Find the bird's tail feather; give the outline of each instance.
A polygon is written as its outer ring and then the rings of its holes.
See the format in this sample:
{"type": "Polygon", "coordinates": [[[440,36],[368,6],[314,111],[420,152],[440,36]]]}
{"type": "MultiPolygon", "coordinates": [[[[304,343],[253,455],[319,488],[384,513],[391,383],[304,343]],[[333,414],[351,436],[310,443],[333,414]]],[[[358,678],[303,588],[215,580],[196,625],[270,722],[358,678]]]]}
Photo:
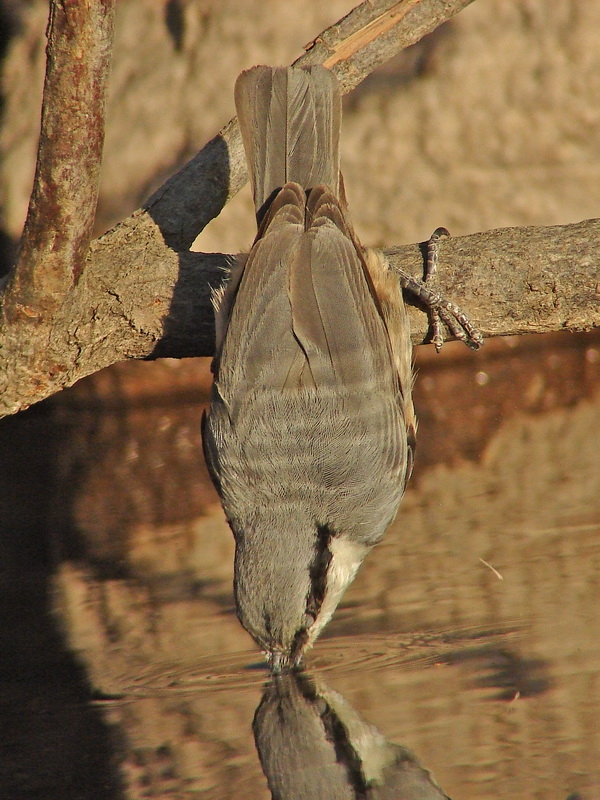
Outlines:
{"type": "Polygon", "coordinates": [[[255,67],[242,73],[236,82],[235,101],[252,183],[256,213],[260,221],[273,194],[287,182],[296,182],[306,189],[322,184],[329,186],[335,194],[339,194],[339,141],[341,122],[341,96],[338,81],[330,71],[319,65],[306,68],[290,67],[285,68],[255,67]]]}

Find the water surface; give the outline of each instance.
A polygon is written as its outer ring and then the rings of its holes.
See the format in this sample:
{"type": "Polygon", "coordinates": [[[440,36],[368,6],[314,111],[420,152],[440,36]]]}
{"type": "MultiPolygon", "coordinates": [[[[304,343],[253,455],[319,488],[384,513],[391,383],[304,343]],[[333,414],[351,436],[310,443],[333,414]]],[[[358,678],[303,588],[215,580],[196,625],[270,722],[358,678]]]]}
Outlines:
{"type": "Polygon", "coordinates": [[[267,782],[288,797],[451,798],[469,800],[508,798],[600,797],[600,344],[597,334],[512,339],[489,343],[480,355],[449,345],[440,359],[421,348],[415,404],[420,418],[417,466],[396,522],[364,564],[328,628],[306,660],[305,674],[270,683],[260,654],[235,618],[231,588],[233,543],[202,463],[198,426],[208,381],[206,364],[127,365],[106,372],[0,428],[0,445],[4,467],[2,572],[4,665],[0,672],[2,741],[0,780],[6,798],[271,797],[267,782]]]}

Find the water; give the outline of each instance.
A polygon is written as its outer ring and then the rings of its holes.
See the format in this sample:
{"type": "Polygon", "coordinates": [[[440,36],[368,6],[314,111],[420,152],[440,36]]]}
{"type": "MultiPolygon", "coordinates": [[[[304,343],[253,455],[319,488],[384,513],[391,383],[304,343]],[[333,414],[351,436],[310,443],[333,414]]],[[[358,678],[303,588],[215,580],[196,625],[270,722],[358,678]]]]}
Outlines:
{"type": "Polygon", "coordinates": [[[4,653],[0,723],[4,727],[0,780],[6,798],[271,797],[266,777],[283,798],[443,798],[427,770],[453,800],[512,798],[597,798],[600,786],[600,336],[568,335],[489,342],[480,355],[452,346],[438,359],[421,347],[416,397],[420,424],[416,470],[394,526],[364,564],[328,628],[307,658],[303,676],[270,682],[260,654],[235,618],[231,589],[233,542],[201,462],[198,398],[207,385],[206,366],[192,362],[116,368],[58,398],[50,408],[8,422],[0,431],[5,480],[2,511],[10,530],[3,545],[4,653]]]}

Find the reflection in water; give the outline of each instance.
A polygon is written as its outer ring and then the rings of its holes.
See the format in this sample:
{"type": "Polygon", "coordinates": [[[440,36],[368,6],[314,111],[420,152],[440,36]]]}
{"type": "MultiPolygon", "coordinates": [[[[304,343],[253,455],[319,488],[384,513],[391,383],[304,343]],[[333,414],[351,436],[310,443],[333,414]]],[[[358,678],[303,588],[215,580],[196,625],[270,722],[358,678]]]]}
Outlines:
{"type": "Polygon", "coordinates": [[[274,799],[279,800],[400,800],[442,800],[447,797],[431,776],[409,749],[390,742],[373,726],[367,723],[338,692],[300,672],[273,677],[266,688],[254,718],[253,729],[260,760],[274,799]]]}
{"type": "Polygon", "coordinates": [[[499,700],[511,700],[530,697],[548,691],[551,687],[552,682],[549,676],[550,663],[541,659],[528,658],[505,647],[497,648],[488,645],[477,648],[465,648],[451,653],[445,657],[443,663],[469,665],[476,673],[474,686],[494,688],[493,698],[499,700]]]}
{"type": "MultiPolygon", "coordinates": [[[[416,752],[451,797],[474,800],[520,797],[593,800],[600,795],[600,438],[600,336],[489,343],[480,357],[449,349],[439,360],[422,357],[415,393],[421,424],[415,476],[396,524],[364,563],[356,581],[306,663],[316,681],[290,687],[278,702],[271,683],[256,719],[267,714],[271,701],[294,708],[294,728],[315,731],[316,738],[302,746],[330,756],[338,743],[337,771],[357,776],[367,761],[353,741],[381,742],[380,755],[399,754],[395,740],[416,752]],[[375,722],[384,739],[358,719],[375,722]]],[[[0,444],[4,473],[0,484],[2,597],[13,645],[5,650],[0,688],[10,701],[0,706],[0,722],[9,732],[10,758],[0,758],[0,796],[66,798],[68,791],[52,793],[49,779],[60,770],[65,786],[81,786],[81,764],[94,764],[94,780],[106,788],[81,798],[199,797],[268,799],[270,794],[256,754],[250,727],[266,676],[261,656],[235,617],[232,595],[233,541],[201,462],[199,423],[202,397],[209,385],[208,371],[194,362],[126,365],[100,374],[55,399],[51,417],[22,417],[32,430],[10,421],[0,444]],[[76,680],[48,645],[47,622],[29,596],[44,578],[32,579],[29,564],[41,565],[32,531],[47,502],[55,555],[53,607],[65,639],[94,689],[94,700],[76,717],[85,697],[81,682],[73,693],[54,692],[50,727],[42,695],[76,680]],[[57,442],[58,466],[47,479],[26,483],[44,448],[51,451],[57,442]],[[113,747],[121,789],[112,778],[109,747],[113,747]],[[83,720],[94,735],[78,735],[74,719],[83,720]],[[39,747],[39,725],[53,731],[39,747]]]]}

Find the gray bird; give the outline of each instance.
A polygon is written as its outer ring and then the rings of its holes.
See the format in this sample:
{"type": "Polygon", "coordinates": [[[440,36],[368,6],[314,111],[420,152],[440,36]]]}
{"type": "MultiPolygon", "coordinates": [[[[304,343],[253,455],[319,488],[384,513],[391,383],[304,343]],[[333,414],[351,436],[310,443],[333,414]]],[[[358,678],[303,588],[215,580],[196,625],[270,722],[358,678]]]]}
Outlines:
{"type": "Polygon", "coordinates": [[[251,179],[259,231],[249,256],[240,258],[225,289],[215,296],[217,339],[211,407],[202,427],[206,460],[236,540],[234,598],[241,623],[265,651],[273,671],[297,664],[327,623],[364,558],[394,519],[412,468],[416,426],[412,398],[412,351],[408,321],[399,283],[378,251],[365,250],[357,240],[348,214],[339,167],[340,89],[333,74],[319,65],[307,68],[253,68],[241,74],[236,83],[235,100],[251,179]]]}
{"type": "Polygon", "coordinates": [[[303,672],[288,672],[271,678],[265,688],[253,722],[254,737],[261,764],[274,800],[450,800],[429,772],[409,749],[388,740],[353,708],[343,696],[303,672]]]}

